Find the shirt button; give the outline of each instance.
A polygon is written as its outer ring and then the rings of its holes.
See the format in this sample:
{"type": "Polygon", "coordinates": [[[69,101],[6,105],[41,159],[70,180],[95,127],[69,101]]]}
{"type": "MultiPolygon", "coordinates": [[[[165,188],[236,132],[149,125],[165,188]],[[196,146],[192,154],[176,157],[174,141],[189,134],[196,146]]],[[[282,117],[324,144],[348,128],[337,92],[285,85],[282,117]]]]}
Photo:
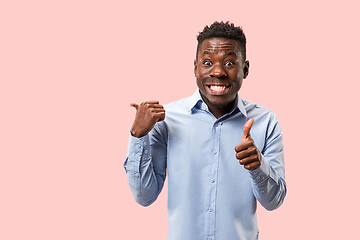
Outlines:
{"type": "Polygon", "coordinates": [[[212,184],[213,183],[216,181],[213,179],[210,180],[212,184]]]}
{"type": "Polygon", "coordinates": [[[145,150],[145,153],[148,153],[148,150],[145,150]]]}
{"type": "Polygon", "coordinates": [[[260,179],[262,177],[258,176],[257,175],[256,179],[260,179]]]}
{"type": "Polygon", "coordinates": [[[144,142],[145,147],[147,144],[147,142],[144,142]]]}
{"type": "Polygon", "coordinates": [[[138,146],[137,144],[138,148],[142,148],[141,147],[140,143],[138,146]]]}
{"type": "Polygon", "coordinates": [[[139,178],[140,174],[139,173],[135,173],[135,177],[138,178],[139,178]]]}
{"type": "Polygon", "coordinates": [[[262,194],[266,191],[263,190],[261,190],[260,193],[262,194]]]}
{"type": "Polygon", "coordinates": [[[213,155],[216,155],[218,153],[215,151],[214,150],[213,155]]]}
{"type": "Polygon", "coordinates": [[[210,207],[209,212],[212,212],[214,210],[211,208],[210,207]]]}

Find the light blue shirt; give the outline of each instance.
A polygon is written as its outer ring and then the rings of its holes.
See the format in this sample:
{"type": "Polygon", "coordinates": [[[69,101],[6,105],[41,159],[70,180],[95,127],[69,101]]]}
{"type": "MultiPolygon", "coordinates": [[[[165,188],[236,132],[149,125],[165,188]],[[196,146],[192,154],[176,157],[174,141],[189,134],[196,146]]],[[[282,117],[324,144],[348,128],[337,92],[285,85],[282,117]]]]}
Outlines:
{"type": "MultiPolygon", "coordinates": [[[[141,138],[130,137],[127,158],[124,165],[129,185],[135,199],[140,205],[147,206],[155,201],[162,189],[167,174],[168,176],[168,240],[249,240],[258,239],[258,232],[256,212],[257,201],[268,210],[273,210],[281,205],[286,195],[286,185],[284,175],[284,163],[282,137],[282,132],[276,116],[270,111],[260,106],[245,100],[238,98],[237,105],[231,112],[217,119],[211,113],[197,90],[193,96],[165,105],[166,115],[165,120],[156,124],[149,134],[141,138]],[[250,134],[261,154],[261,166],[255,170],[249,171],[239,164],[235,156],[235,146],[241,142],[244,125],[249,118],[255,118],[250,134]]],[[[278,226],[274,223],[274,229],[278,226]]]]}

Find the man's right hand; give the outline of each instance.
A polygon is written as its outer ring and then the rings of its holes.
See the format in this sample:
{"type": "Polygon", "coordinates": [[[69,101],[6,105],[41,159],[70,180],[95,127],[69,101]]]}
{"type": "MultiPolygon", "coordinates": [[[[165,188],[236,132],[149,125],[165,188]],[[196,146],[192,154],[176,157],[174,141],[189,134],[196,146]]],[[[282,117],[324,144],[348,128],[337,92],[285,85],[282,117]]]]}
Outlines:
{"type": "Polygon", "coordinates": [[[136,110],[136,115],[135,119],[131,128],[131,132],[132,136],[139,138],[144,136],[149,133],[156,123],[157,122],[163,121],[165,118],[165,111],[162,105],[159,104],[159,101],[147,101],[140,104],[136,103],[131,103],[130,106],[134,107],[136,110]]]}

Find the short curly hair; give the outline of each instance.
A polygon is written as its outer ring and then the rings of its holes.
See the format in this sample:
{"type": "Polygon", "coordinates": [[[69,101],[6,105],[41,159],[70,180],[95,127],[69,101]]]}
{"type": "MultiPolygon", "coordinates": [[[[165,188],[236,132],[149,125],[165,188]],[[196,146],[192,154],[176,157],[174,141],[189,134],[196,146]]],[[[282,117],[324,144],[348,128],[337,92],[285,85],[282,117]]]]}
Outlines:
{"type": "Polygon", "coordinates": [[[241,53],[243,57],[243,60],[246,60],[246,38],[244,33],[241,27],[235,27],[233,23],[229,23],[228,21],[224,23],[223,21],[219,22],[215,21],[209,28],[209,26],[205,26],[202,32],[201,31],[197,37],[198,44],[197,47],[197,51],[196,55],[197,55],[201,44],[204,40],[217,37],[231,39],[238,41],[240,45],[241,49],[241,53]]]}

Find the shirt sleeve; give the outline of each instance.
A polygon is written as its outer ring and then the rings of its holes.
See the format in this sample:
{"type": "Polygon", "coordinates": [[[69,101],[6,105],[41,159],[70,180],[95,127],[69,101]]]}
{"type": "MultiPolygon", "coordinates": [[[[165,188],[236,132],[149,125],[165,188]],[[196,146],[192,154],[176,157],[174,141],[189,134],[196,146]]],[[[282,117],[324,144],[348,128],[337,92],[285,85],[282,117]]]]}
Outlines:
{"type": "Polygon", "coordinates": [[[143,206],[148,206],[156,200],[162,189],[166,176],[166,133],[165,129],[160,128],[164,123],[162,124],[158,123],[155,126],[150,132],[150,133],[140,138],[133,137],[130,133],[129,139],[127,156],[124,165],[130,189],[136,201],[143,206]]]}
{"type": "Polygon", "coordinates": [[[261,153],[261,165],[259,168],[249,171],[252,183],[252,187],[254,195],[264,208],[268,210],[273,210],[279,207],[283,202],[287,191],[285,179],[285,173],[284,158],[282,138],[282,132],[277,118],[274,115],[268,126],[265,146],[261,153]]]}

